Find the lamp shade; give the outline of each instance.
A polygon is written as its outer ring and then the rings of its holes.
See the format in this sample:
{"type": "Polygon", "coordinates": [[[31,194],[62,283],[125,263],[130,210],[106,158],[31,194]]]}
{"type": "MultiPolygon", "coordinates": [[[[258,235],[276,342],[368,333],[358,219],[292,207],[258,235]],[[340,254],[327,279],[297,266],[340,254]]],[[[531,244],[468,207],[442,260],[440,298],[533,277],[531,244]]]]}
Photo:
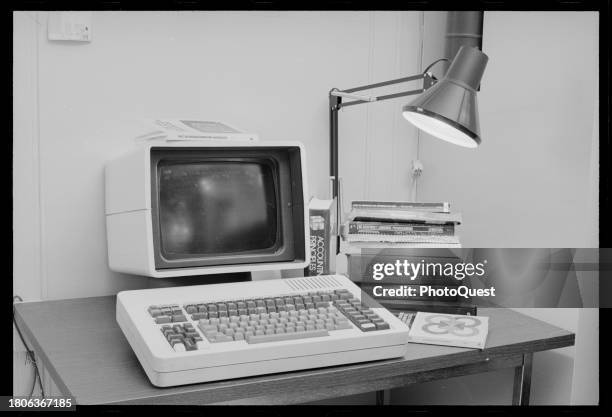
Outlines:
{"type": "Polygon", "coordinates": [[[403,107],[403,116],[418,128],[429,134],[454,144],[470,148],[476,148],[481,142],[476,93],[488,60],[488,56],[475,47],[462,46],[457,53],[444,77],[410,103],[403,107]]]}

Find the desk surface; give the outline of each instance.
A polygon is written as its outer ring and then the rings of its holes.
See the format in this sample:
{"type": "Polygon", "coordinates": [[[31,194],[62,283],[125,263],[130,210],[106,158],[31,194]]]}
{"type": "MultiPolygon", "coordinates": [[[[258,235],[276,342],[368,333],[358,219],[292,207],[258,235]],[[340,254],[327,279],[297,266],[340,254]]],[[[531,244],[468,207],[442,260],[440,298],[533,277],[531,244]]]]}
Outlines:
{"type": "Polygon", "coordinates": [[[574,345],[573,333],[507,309],[481,309],[478,314],[491,317],[486,350],[478,350],[437,346],[410,344],[407,355],[403,358],[216,382],[158,389],[150,383],[132,350],[115,321],[115,296],[109,296],[18,304],[16,308],[17,320],[25,336],[61,391],[74,397],[78,404],[123,403],[148,404],[163,404],[258,403],[296,403],[391,388],[425,380],[461,375],[520,365],[524,354],[574,345]]]}

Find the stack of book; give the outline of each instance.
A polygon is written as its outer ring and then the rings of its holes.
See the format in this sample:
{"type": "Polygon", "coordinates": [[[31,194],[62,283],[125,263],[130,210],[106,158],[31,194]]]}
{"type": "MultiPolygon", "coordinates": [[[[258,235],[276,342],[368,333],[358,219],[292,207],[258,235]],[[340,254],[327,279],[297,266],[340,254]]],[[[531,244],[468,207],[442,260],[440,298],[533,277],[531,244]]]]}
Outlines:
{"type": "Polygon", "coordinates": [[[380,304],[396,313],[403,311],[413,311],[476,315],[476,307],[468,300],[454,296],[437,296],[419,295],[407,297],[383,296],[375,296],[374,289],[382,284],[386,289],[396,289],[414,287],[418,294],[419,287],[424,286],[435,288],[447,287],[452,288],[467,283],[451,277],[443,277],[424,272],[415,278],[386,273],[383,281],[373,279],[375,266],[407,262],[411,264],[428,263],[451,265],[463,262],[451,249],[462,248],[455,228],[462,221],[460,213],[451,213],[449,203],[382,202],[376,201],[354,201],[351,205],[351,209],[341,230],[342,239],[340,245],[341,252],[347,256],[347,272],[350,279],[361,287],[362,291],[377,300],[380,304]]]}
{"type": "Polygon", "coordinates": [[[347,222],[343,226],[341,248],[342,253],[358,253],[365,248],[375,249],[392,248],[461,248],[459,239],[455,232],[455,227],[461,223],[461,213],[450,213],[450,204],[446,202],[438,203],[360,201],[359,201],[353,201],[347,222]]]}

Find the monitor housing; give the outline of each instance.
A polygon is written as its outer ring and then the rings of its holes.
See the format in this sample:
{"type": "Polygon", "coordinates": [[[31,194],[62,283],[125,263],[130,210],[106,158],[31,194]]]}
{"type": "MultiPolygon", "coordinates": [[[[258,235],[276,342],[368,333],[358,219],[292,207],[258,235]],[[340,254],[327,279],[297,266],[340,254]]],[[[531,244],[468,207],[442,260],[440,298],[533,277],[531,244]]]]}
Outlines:
{"type": "Polygon", "coordinates": [[[306,268],[309,261],[309,237],[304,146],[298,142],[223,141],[208,141],[147,143],[107,164],[105,172],[106,222],[109,267],[113,271],[157,278],[169,278],[199,275],[242,273],[257,271],[306,268]]]}

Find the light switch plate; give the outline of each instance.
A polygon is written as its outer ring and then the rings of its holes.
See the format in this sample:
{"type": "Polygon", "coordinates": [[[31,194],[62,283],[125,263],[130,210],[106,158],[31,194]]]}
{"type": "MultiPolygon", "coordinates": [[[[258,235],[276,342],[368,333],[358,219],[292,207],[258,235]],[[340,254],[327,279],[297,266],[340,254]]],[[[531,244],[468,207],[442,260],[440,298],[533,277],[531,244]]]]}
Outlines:
{"type": "Polygon", "coordinates": [[[91,42],[92,38],[92,12],[70,11],[68,12],[50,12],[48,22],[48,40],[91,42]]]}

